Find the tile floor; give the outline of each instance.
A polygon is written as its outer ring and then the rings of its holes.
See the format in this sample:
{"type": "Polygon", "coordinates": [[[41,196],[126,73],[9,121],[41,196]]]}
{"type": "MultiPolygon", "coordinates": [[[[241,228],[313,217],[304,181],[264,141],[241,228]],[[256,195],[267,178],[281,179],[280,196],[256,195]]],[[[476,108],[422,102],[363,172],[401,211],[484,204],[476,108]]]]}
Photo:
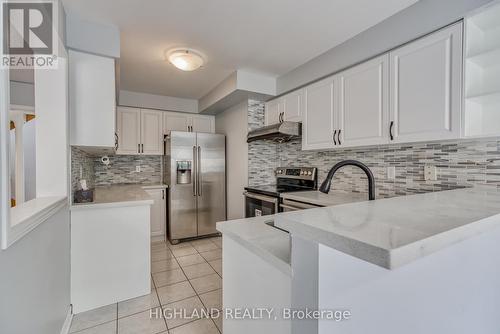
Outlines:
{"type": "Polygon", "coordinates": [[[75,315],[71,326],[70,333],[84,334],[222,334],[222,321],[220,317],[194,319],[179,318],[171,319],[150,317],[150,310],[161,306],[163,310],[184,310],[190,315],[194,309],[221,309],[222,299],[222,237],[215,237],[172,245],[168,242],[156,242],[151,245],[152,290],[151,294],[75,315]]]}

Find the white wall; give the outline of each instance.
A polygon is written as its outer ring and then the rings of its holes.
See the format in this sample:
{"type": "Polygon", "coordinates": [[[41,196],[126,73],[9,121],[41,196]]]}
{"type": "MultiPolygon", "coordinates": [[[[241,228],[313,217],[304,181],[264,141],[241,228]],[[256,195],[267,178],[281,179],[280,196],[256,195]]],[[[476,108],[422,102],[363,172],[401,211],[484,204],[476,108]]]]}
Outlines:
{"type": "Polygon", "coordinates": [[[244,218],[245,214],[243,191],[248,182],[248,145],[246,141],[248,124],[248,102],[245,101],[216,115],[215,122],[217,133],[226,134],[226,158],[227,198],[227,220],[244,218]]]}
{"type": "Polygon", "coordinates": [[[11,81],[10,84],[10,104],[28,106],[35,106],[34,95],[34,84],[30,83],[19,82],[11,81]]]}
{"type": "Polygon", "coordinates": [[[70,306],[70,245],[69,212],[68,207],[64,207],[56,214],[5,250],[0,251],[0,333],[25,334],[59,334],[70,306]]]}
{"type": "Polygon", "coordinates": [[[86,20],[82,18],[77,14],[72,12],[66,12],[66,46],[69,48],[82,51],[109,57],[118,58],[120,57],[120,31],[115,25],[92,22],[86,20]]]}
{"type": "Polygon", "coordinates": [[[198,113],[198,101],[194,99],[189,99],[167,96],[151,94],[121,90],[119,94],[119,105],[124,106],[165,110],[192,113],[198,113]]]}
{"type": "Polygon", "coordinates": [[[420,0],[420,1],[349,40],[285,74],[277,78],[277,94],[281,94],[352,65],[358,63],[432,31],[440,28],[464,17],[467,13],[493,0],[420,0]]]}

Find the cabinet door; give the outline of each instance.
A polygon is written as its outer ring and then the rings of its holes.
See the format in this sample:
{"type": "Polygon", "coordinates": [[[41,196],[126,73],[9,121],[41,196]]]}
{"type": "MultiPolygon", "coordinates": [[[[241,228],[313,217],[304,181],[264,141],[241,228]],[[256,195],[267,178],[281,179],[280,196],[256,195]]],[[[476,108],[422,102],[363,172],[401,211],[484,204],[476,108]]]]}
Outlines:
{"type": "Polygon", "coordinates": [[[281,99],[276,99],[265,104],[265,126],[274,124],[279,123],[279,116],[282,111],[281,99]]]}
{"type": "Polygon", "coordinates": [[[98,147],[115,147],[116,102],[115,91],[115,64],[114,59],[71,50],[69,50],[69,108],[71,116],[70,119],[70,139],[71,145],[98,147]]]}
{"type": "Polygon", "coordinates": [[[390,53],[390,60],[391,100],[390,105],[394,142],[404,142],[438,140],[460,138],[461,99],[462,63],[462,23],[444,29],[402,47],[390,53]]]}
{"type": "Polygon", "coordinates": [[[151,207],[151,236],[161,236],[165,235],[166,219],[166,210],[165,189],[145,189],[146,192],[151,196],[155,203],[151,207]]]}
{"type": "Polygon", "coordinates": [[[188,115],[180,113],[164,112],[163,119],[163,128],[164,134],[168,134],[171,131],[189,131],[190,121],[188,115]]]}
{"type": "Polygon", "coordinates": [[[163,111],[141,109],[141,153],[147,155],[163,155],[163,141],[162,118],[163,111]]]}
{"type": "Polygon", "coordinates": [[[305,104],[303,124],[302,149],[305,150],[332,148],[334,144],[333,141],[333,135],[336,123],[334,111],[337,98],[334,90],[336,83],[335,77],[331,77],[311,85],[305,88],[305,104]]]}
{"type": "Polygon", "coordinates": [[[388,126],[389,112],[388,102],[389,97],[388,64],[388,54],[382,56],[357,66],[339,74],[338,76],[339,88],[339,104],[338,115],[340,135],[337,138],[341,140],[339,145],[343,147],[368,145],[385,144],[389,142],[388,126]]]}
{"type": "Polygon", "coordinates": [[[215,131],[215,120],[213,116],[192,116],[191,124],[192,126],[192,130],[193,132],[197,132],[214,133],[215,131]]]}
{"type": "Polygon", "coordinates": [[[140,123],[140,109],[124,107],[119,107],[117,110],[117,127],[118,145],[117,154],[121,154],[130,155],[139,154],[140,134],[141,130],[140,123]]]}
{"type": "Polygon", "coordinates": [[[284,120],[287,121],[302,122],[302,117],[304,106],[304,92],[303,88],[286,95],[282,98],[283,104],[284,120]]]}

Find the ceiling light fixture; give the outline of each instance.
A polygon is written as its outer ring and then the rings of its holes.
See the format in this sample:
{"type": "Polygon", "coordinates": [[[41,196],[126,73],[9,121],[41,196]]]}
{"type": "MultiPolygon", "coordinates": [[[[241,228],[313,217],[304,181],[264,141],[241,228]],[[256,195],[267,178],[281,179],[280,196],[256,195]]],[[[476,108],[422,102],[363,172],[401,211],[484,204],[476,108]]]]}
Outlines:
{"type": "Polygon", "coordinates": [[[173,65],[177,68],[184,71],[193,71],[201,67],[204,63],[204,57],[198,52],[192,49],[187,49],[175,49],[167,51],[167,60],[173,65]]]}

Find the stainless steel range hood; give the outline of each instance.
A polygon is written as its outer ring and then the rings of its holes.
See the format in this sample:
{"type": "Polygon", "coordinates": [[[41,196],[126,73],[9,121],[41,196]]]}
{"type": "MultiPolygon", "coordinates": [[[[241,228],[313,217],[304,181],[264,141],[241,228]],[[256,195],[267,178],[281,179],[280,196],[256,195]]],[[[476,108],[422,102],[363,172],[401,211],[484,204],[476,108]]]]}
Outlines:
{"type": "Polygon", "coordinates": [[[298,122],[285,122],[280,123],[260,128],[249,132],[247,138],[248,143],[253,141],[260,140],[271,140],[279,142],[285,142],[295,138],[300,138],[302,133],[302,124],[298,122]]]}

